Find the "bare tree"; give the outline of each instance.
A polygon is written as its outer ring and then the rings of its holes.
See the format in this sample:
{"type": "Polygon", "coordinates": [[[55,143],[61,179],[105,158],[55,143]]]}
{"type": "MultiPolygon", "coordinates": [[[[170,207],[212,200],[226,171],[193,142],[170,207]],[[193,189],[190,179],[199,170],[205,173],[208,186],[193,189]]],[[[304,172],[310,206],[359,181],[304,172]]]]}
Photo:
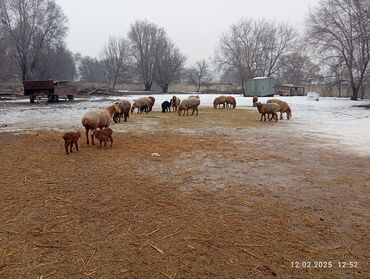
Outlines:
{"type": "Polygon", "coordinates": [[[293,48],[295,39],[295,32],[289,26],[281,24],[270,23],[264,20],[255,21],[246,19],[243,19],[236,24],[232,25],[229,32],[222,35],[217,49],[216,50],[214,60],[219,70],[223,71],[223,76],[228,75],[228,72],[237,72],[243,90],[245,93],[245,81],[258,75],[270,76],[278,71],[280,64],[281,57],[289,52],[293,48]]]}
{"type": "Polygon", "coordinates": [[[335,56],[343,60],[347,68],[348,76],[352,91],[352,95],[351,99],[357,100],[359,91],[364,81],[370,60],[370,0],[326,0],[321,2],[314,10],[310,11],[306,24],[307,30],[307,39],[317,52],[331,56],[335,56]]]}
{"type": "Polygon", "coordinates": [[[266,76],[268,77],[274,74],[285,64],[281,61],[283,56],[290,53],[294,49],[296,41],[296,33],[289,25],[285,24],[265,23],[265,33],[262,39],[262,54],[260,64],[261,69],[259,70],[261,76],[266,76]]]}
{"type": "Polygon", "coordinates": [[[81,81],[90,82],[95,82],[100,83],[104,82],[104,67],[102,64],[102,62],[95,58],[89,57],[90,56],[85,56],[81,58],[80,58],[78,62],[78,70],[80,78],[81,81]]]}
{"type": "Polygon", "coordinates": [[[156,50],[155,61],[154,74],[154,78],[157,83],[165,94],[168,90],[169,85],[172,81],[180,79],[182,74],[184,65],[186,60],[185,56],[181,54],[178,48],[174,44],[167,36],[163,29],[160,29],[157,36],[156,50]]]}
{"type": "Polygon", "coordinates": [[[324,64],[326,68],[326,80],[328,80],[330,85],[337,88],[339,97],[342,97],[342,90],[341,92],[342,86],[342,82],[347,81],[348,81],[348,75],[347,68],[345,64],[343,59],[339,57],[334,56],[332,57],[328,57],[324,60],[324,64]]]}
{"type": "Polygon", "coordinates": [[[128,39],[129,37],[132,53],[136,63],[136,67],[138,74],[143,82],[145,87],[145,91],[150,91],[151,87],[153,83],[156,54],[157,39],[160,28],[156,25],[152,23],[145,21],[137,21],[133,24],[132,24],[128,34],[128,39]]]}
{"type": "Polygon", "coordinates": [[[16,61],[13,55],[13,49],[9,35],[0,27],[0,81],[13,81],[18,80],[19,76],[18,75],[18,69],[16,63],[16,61]]]}
{"type": "Polygon", "coordinates": [[[66,33],[66,19],[60,7],[56,4],[54,0],[0,0],[0,22],[4,27],[12,39],[16,50],[15,55],[22,73],[22,79],[25,80],[30,78],[42,51],[48,45],[56,42],[60,42],[66,33]]]}
{"type": "Polygon", "coordinates": [[[279,74],[280,78],[285,82],[289,83],[298,84],[312,80],[316,79],[318,77],[320,69],[319,65],[312,62],[309,56],[302,54],[299,52],[293,52],[293,53],[286,55],[281,58],[281,63],[279,74]]]}
{"type": "Polygon", "coordinates": [[[210,70],[209,65],[205,59],[202,60],[198,61],[197,61],[193,66],[188,69],[188,73],[187,75],[189,80],[196,88],[196,92],[199,92],[201,87],[202,86],[207,82],[208,82],[212,79],[212,75],[210,70]]]}
{"type": "Polygon", "coordinates": [[[110,38],[107,44],[104,48],[101,55],[101,59],[103,63],[104,67],[104,74],[107,86],[114,89],[119,78],[124,79],[128,75],[131,64],[131,57],[128,42],[123,38],[110,38]]]}
{"type": "Polygon", "coordinates": [[[68,50],[64,44],[58,44],[60,45],[45,47],[41,52],[38,61],[33,71],[33,78],[43,80],[47,79],[60,80],[67,80],[71,81],[75,79],[77,75],[76,62],[72,53],[68,50]]]}

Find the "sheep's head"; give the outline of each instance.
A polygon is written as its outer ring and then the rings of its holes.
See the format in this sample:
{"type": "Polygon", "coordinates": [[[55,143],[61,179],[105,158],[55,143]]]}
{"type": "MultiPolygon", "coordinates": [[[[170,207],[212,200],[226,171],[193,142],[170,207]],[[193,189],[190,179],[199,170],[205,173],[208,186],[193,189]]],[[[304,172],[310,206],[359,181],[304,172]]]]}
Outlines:
{"type": "Polygon", "coordinates": [[[291,110],[289,108],[287,115],[287,119],[289,120],[292,116],[291,110]]]}
{"type": "Polygon", "coordinates": [[[120,105],[118,105],[114,103],[114,104],[108,107],[107,109],[110,113],[112,117],[115,113],[119,113],[121,112],[119,106],[120,105]]]}
{"type": "Polygon", "coordinates": [[[181,103],[178,108],[178,115],[181,115],[181,113],[183,109],[183,106],[182,108],[181,103]]]}
{"type": "Polygon", "coordinates": [[[119,105],[120,104],[115,103],[112,105],[115,111],[115,113],[121,113],[121,111],[119,105]]]}
{"type": "Polygon", "coordinates": [[[133,113],[135,108],[137,107],[136,101],[134,98],[133,103],[133,104],[131,108],[131,113],[133,113]]]}
{"type": "Polygon", "coordinates": [[[108,127],[104,129],[108,134],[112,135],[113,131],[111,128],[108,127]]]}

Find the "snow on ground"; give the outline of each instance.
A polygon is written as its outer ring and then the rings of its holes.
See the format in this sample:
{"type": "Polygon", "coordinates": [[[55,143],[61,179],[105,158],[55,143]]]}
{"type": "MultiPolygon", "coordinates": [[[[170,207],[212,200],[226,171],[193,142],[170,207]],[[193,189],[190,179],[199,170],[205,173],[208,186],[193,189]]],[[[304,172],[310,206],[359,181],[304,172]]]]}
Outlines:
{"type": "MultiPolygon", "coordinates": [[[[355,107],[358,105],[370,105],[370,100],[355,102],[348,99],[330,98],[322,98],[318,101],[308,101],[306,97],[279,97],[277,98],[287,101],[292,108],[293,116],[290,121],[283,121],[278,125],[284,125],[284,129],[282,132],[282,138],[289,138],[286,128],[293,128],[296,132],[308,135],[329,139],[333,146],[340,144],[347,147],[351,147],[355,152],[365,155],[370,155],[370,110],[365,108],[355,107]]],[[[81,116],[88,108],[104,108],[110,105],[114,101],[122,99],[126,99],[130,101],[139,97],[138,95],[122,97],[94,97],[86,99],[78,99],[74,102],[63,102],[51,104],[45,103],[41,103],[29,104],[28,99],[12,101],[4,101],[0,103],[0,132],[22,132],[49,129],[63,130],[70,129],[77,129],[81,128],[81,116]]],[[[234,95],[237,101],[237,106],[248,109],[257,109],[252,107],[252,98],[239,95],[234,95]]],[[[173,94],[165,94],[163,95],[153,95],[156,99],[154,110],[161,110],[161,103],[166,100],[170,100],[173,94]]],[[[201,105],[211,107],[214,99],[218,95],[212,94],[200,95],[201,105]]],[[[182,99],[192,94],[183,94],[178,96],[182,99]]],[[[261,103],[270,98],[260,98],[261,103]]]]}

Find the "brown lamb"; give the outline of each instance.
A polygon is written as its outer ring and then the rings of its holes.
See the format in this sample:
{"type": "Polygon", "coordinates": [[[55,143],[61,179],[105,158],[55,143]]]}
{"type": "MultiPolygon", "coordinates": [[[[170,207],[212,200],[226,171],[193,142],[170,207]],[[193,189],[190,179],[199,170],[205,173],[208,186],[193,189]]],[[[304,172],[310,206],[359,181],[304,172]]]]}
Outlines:
{"type": "Polygon", "coordinates": [[[111,128],[106,128],[99,130],[95,130],[93,133],[93,134],[98,141],[99,139],[100,144],[100,148],[102,147],[102,143],[104,143],[104,146],[106,146],[108,141],[110,141],[111,145],[109,146],[112,147],[113,145],[113,139],[112,135],[113,131],[111,128]]]}
{"type": "Polygon", "coordinates": [[[72,153],[73,144],[75,144],[77,152],[78,150],[79,152],[78,145],[78,141],[81,136],[81,134],[78,130],[78,132],[66,132],[63,136],[63,138],[65,142],[65,148],[67,155],[69,155],[68,148],[69,146],[70,148],[70,153],[72,153]]]}

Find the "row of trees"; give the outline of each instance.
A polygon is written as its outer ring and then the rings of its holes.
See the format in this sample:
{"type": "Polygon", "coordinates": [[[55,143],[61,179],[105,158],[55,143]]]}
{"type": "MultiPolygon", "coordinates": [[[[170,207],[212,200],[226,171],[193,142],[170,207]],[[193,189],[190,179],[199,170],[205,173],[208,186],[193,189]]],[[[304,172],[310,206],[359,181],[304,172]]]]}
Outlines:
{"type": "Polygon", "coordinates": [[[154,82],[166,93],[171,82],[178,80],[185,80],[193,84],[198,92],[205,83],[217,77],[221,80],[238,83],[245,90],[245,80],[258,76],[274,76],[283,82],[297,83],[321,80],[339,88],[342,81],[349,81],[353,92],[353,99],[356,99],[362,86],[369,79],[370,43],[370,0],[324,0],[308,13],[303,36],[300,36],[290,25],[264,20],[243,19],[231,26],[228,31],[221,35],[214,54],[208,61],[204,59],[187,68],[185,66],[186,58],[167,35],[164,29],[148,21],[137,21],[132,24],[126,37],[110,38],[98,57],[89,57],[71,53],[65,46],[65,39],[67,18],[54,0],[0,0],[0,80],[29,79],[79,79],[83,81],[103,83],[113,89],[117,83],[132,81],[142,82],[145,90],[150,91],[154,82]],[[214,72],[210,69],[214,64],[214,72]]]}

